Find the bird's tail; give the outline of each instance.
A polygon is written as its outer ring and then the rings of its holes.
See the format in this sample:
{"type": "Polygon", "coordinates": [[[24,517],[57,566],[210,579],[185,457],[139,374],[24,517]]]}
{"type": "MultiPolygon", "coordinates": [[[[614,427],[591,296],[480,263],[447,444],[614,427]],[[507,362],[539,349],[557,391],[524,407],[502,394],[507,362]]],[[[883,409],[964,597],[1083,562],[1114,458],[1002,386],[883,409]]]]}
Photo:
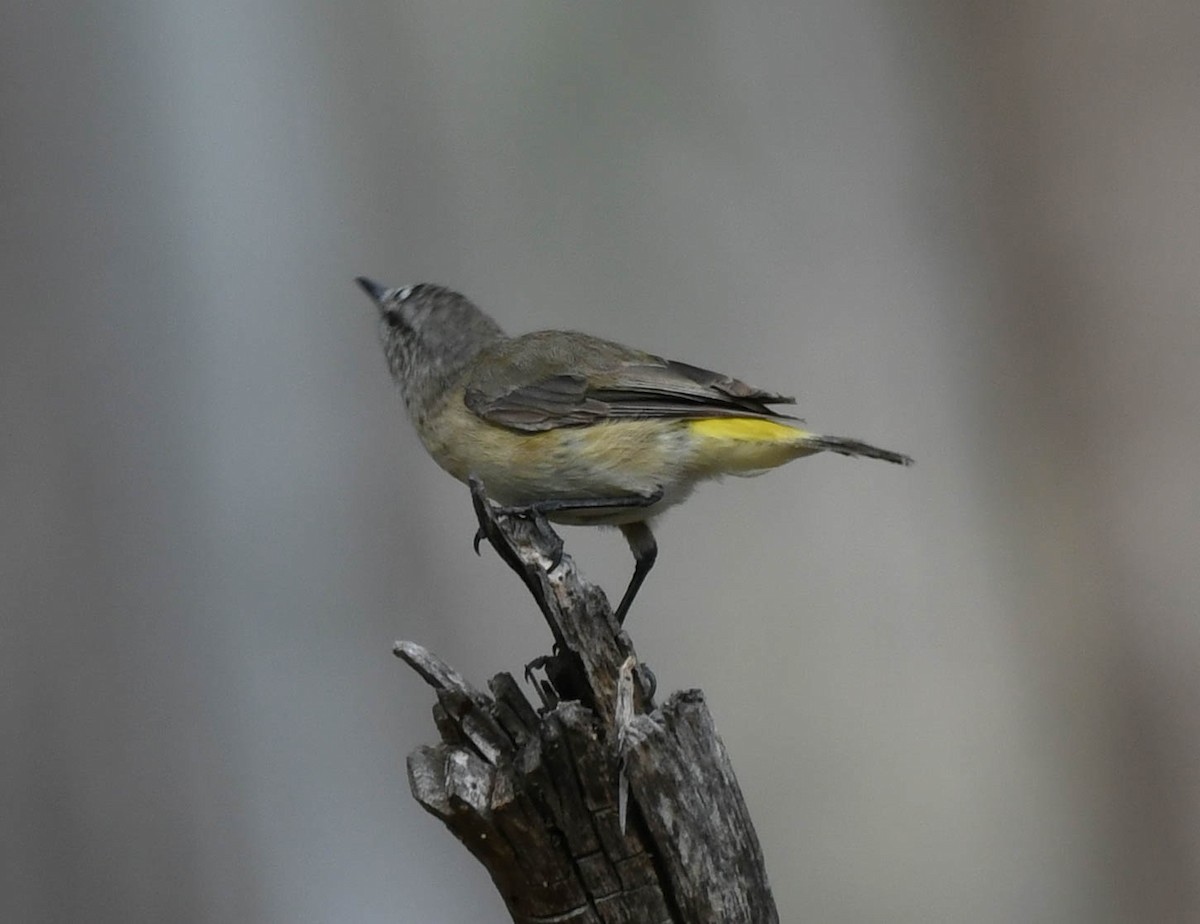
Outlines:
{"type": "Polygon", "coordinates": [[[803,443],[813,451],[829,451],[848,456],[878,459],[910,467],[915,460],[904,454],[879,448],[858,440],[842,437],[807,434],[803,443]]]}

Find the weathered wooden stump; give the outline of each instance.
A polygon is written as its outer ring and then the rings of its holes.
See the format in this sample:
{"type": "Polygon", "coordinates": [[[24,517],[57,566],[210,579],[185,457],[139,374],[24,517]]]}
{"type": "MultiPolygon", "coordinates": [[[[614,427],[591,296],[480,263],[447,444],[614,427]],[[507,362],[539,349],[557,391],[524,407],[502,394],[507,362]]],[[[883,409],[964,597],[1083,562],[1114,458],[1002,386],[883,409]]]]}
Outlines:
{"type": "Polygon", "coordinates": [[[442,742],[417,748],[407,759],[413,796],[445,825],[486,866],[516,923],[567,922],[574,924],[764,924],[778,921],[758,841],[726,753],[699,690],[676,693],[656,708],[650,675],[637,665],[631,641],[616,623],[603,592],[582,581],[558,538],[541,518],[511,516],[494,510],[476,485],[472,491],[483,535],[527,584],[555,636],[555,653],[536,660],[547,676],[536,683],[543,706],[535,711],[510,673],[496,674],[484,694],[429,651],[411,642],[398,642],[394,651],[438,693],[433,716],[442,742]]]}

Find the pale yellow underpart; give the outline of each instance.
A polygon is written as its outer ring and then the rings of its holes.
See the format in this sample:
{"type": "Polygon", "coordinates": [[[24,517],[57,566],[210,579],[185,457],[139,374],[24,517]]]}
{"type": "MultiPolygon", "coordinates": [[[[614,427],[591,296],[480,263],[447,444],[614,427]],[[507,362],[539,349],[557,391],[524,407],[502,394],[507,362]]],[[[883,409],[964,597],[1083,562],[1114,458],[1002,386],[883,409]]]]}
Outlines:
{"type": "Polygon", "coordinates": [[[809,432],[767,419],[723,418],[693,420],[661,419],[614,421],[535,432],[516,431],[485,422],[465,407],[460,390],[416,426],[425,446],[441,467],[463,482],[473,473],[482,479],[490,497],[500,503],[518,505],[559,498],[600,498],[651,494],[661,488],[665,495],[654,507],[611,513],[570,514],[550,517],[563,522],[635,522],[687,498],[697,482],[727,474],[750,475],[813,452],[806,444],[809,432]]]}

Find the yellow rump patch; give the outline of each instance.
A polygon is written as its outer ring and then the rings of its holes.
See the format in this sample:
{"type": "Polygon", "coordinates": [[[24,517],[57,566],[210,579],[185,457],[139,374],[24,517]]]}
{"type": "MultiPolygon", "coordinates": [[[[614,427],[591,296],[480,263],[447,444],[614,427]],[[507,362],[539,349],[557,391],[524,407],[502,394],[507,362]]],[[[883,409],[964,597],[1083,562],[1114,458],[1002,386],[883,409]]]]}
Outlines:
{"type": "Polygon", "coordinates": [[[774,467],[811,452],[804,443],[810,435],[806,430],[773,421],[755,418],[707,418],[690,421],[688,427],[696,445],[696,466],[698,470],[712,474],[750,474],[774,467]]]}
{"type": "Polygon", "coordinates": [[[808,435],[806,431],[774,421],[754,418],[708,418],[691,421],[689,426],[693,434],[702,438],[741,441],[794,443],[808,435]]]}

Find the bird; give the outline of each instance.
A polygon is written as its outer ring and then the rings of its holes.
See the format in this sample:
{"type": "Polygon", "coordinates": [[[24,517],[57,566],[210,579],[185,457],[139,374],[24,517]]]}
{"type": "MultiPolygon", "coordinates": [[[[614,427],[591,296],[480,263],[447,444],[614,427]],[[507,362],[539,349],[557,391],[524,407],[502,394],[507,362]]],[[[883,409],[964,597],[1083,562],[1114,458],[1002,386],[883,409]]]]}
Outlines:
{"type": "Polygon", "coordinates": [[[361,275],[354,280],[376,305],[383,352],[419,438],[435,463],[462,483],[480,482],[489,500],[507,509],[535,514],[558,524],[616,526],[634,554],[634,570],[614,615],[622,625],[659,551],[650,525],[660,513],[686,500],[698,483],[726,475],[751,476],[821,451],[912,466],[912,457],[846,437],[822,435],[804,429],[804,422],[774,409],[796,399],[748,385],[739,379],[576,331],[546,330],[511,336],[465,295],[432,282],[391,288],[361,275]]]}

